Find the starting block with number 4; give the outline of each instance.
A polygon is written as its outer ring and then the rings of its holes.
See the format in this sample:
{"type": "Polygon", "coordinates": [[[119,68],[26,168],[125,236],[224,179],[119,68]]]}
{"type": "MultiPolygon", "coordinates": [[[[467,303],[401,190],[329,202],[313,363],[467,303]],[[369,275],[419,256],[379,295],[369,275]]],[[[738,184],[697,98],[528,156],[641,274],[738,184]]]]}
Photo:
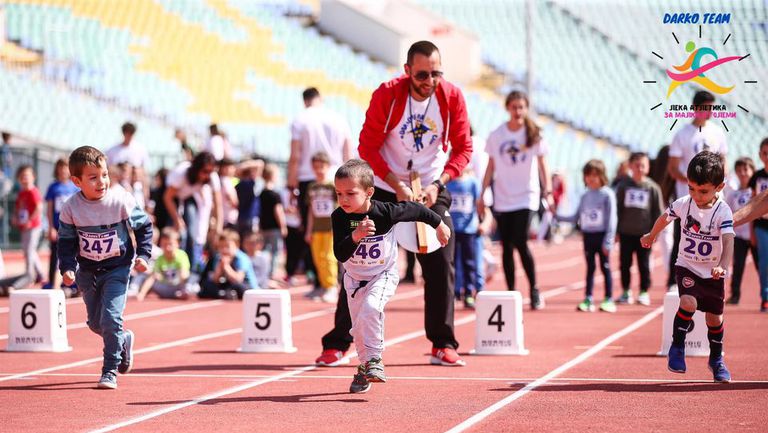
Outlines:
{"type": "Polygon", "coordinates": [[[523,319],[522,307],[523,301],[520,292],[514,291],[481,291],[476,298],[475,309],[477,318],[476,325],[476,336],[475,349],[469,353],[479,355],[526,355],[530,352],[524,348],[523,319]]]}
{"type": "MultiPolygon", "coordinates": [[[[685,343],[685,356],[708,356],[710,351],[708,337],[707,335],[708,331],[704,313],[700,311],[696,311],[693,317],[692,324],[693,329],[689,329],[685,343]]],[[[679,307],[679,294],[675,291],[666,293],[663,306],[662,335],[662,342],[661,351],[656,354],[659,356],[667,356],[672,342],[673,321],[679,307]]]]}
{"type": "Polygon", "coordinates": [[[240,352],[276,352],[291,353],[297,351],[292,342],[292,327],[290,295],[288,290],[269,290],[253,289],[245,292],[243,298],[243,321],[240,352]]]}
{"type": "Polygon", "coordinates": [[[27,289],[14,291],[10,296],[9,333],[7,351],[31,351],[64,352],[72,350],[68,343],[65,300],[64,293],[60,290],[27,289]]]}

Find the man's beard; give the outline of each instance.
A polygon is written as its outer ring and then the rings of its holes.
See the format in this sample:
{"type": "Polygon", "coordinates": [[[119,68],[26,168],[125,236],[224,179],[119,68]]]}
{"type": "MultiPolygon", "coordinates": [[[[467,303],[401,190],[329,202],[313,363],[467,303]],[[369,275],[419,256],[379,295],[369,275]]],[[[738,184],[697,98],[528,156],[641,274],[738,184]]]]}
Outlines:
{"type": "Polygon", "coordinates": [[[436,86],[431,87],[429,90],[424,90],[411,79],[410,84],[411,90],[417,94],[421,97],[426,99],[427,98],[431,96],[436,88],[436,86]]]}

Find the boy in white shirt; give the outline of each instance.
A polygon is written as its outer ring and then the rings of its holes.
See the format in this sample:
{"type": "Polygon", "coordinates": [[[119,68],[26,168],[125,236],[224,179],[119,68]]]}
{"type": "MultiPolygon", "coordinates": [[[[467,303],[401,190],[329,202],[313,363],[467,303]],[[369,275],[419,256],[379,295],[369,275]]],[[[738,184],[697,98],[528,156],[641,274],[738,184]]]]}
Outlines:
{"type": "Polygon", "coordinates": [[[693,158],[687,169],[688,188],[689,194],[678,199],[658,218],[651,231],[640,239],[643,247],[650,248],[661,231],[673,220],[680,219],[682,234],[676,264],[676,276],[680,297],[680,304],[673,323],[673,338],[668,357],[668,370],[681,374],[686,372],[685,355],[685,338],[692,325],[692,317],[697,309],[705,312],[710,348],[709,363],[715,382],[726,383],[731,382],[731,375],[724,363],[722,355],[723,340],[724,278],[732,258],[734,241],[733,216],[730,207],[717,195],[724,187],[724,162],[722,156],[709,151],[702,151],[693,158]]]}

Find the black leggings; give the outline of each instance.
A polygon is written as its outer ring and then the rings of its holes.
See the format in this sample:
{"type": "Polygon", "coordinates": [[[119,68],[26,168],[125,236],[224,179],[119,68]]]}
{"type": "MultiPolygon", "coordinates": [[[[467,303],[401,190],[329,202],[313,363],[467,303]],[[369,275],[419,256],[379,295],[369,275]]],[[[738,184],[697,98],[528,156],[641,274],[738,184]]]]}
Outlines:
{"type": "Polygon", "coordinates": [[[496,217],[498,224],[498,228],[503,248],[503,267],[506,279],[508,290],[515,290],[515,267],[513,254],[513,250],[517,249],[531,289],[537,289],[536,280],[534,259],[528,245],[528,235],[534,211],[524,209],[515,211],[497,213],[496,217]]]}

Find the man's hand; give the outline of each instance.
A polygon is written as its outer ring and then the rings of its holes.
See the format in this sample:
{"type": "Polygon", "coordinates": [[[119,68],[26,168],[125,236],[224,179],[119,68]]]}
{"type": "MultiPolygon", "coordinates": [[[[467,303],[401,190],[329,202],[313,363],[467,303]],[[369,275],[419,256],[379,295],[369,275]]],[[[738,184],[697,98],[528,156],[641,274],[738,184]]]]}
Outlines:
{"type": "Polygon", "coordinates": [[[396,196],[398,201],[414,201],[415,198],[413,192],[410,187],[401,182],[396,190],[395,188],[396,196]]]}
{"type": "Polygon", "coordinates": [[[174,223],[174,227],[178,233],[182,233],[186,231],[186,225],[182,218],[178,218],[174,223]]]}
{"type": "Polygon", "coordinates": [[[652,244],[656,241],[652,238],[650,233],[648,233],[641,237],[640,242],[642,247],[645,248],[651,248],[652,244]]]}
{"type": "Polygon", "coordinates": [[[425,204],[426,207],[431,208],[435,204],[438,194],[438,186],[432,183],[422,189],[421,197],[418,197],[420,201],[425,204]]]}
{"type": "Polygon", "coordinates": [[[711,273],[712,277],[714,280],[718,280],[726,275],[726,270],[723,268],[719,266],[712,268],[711,273]]]}
{"type": "Polygon", "coordinates": [[[52,227],[50,227],[48,233],[48,237],[49,241],[54,242],[56,242],[58,238],[58,233],[56,229],[52,227]]]}
{"type": "Polygon", "coordinates": [[[137,272],[141,273],[145,273],[148,269],[148,265],[145,259],[140,257],[137,257],[134,262],[134,268],[137,272]]]}
{"type": "Polygon", "coordinates": [[[451,231],[449,227],[442,221],[441,223],[436,229],[437,238],[440,243],[441,247],[445,247],[448,243],[450,239],[451,235],[451,231]]]}
{"type": "Polygon", "coordinates": [[[366,216],[352,233],[352,239],[355,243],[359,243],[361,239],[367,236],[374,235],[376,231],[375,223],[366,216]]]}
{"type": "Polygon", "coordinates": [[[75,280],[75,272],[70,270],[71,271],[67,271],[62,274],[62,281],[63,285],[67,286],[71,286],[74,284],[75,280]]]}

